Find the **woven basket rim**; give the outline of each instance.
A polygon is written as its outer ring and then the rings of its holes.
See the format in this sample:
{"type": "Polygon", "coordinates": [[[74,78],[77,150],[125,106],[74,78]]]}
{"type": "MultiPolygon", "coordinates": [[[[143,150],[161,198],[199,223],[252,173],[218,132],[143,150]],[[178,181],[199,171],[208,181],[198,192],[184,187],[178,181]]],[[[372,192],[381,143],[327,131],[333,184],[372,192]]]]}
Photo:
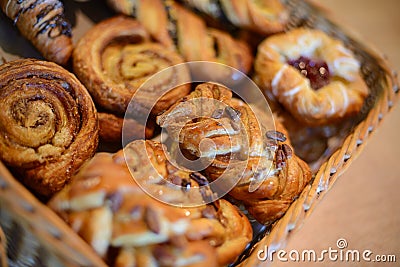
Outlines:
{"type": "MultiPolygon", "coordinates": [[[[341,147],[336,151],[323,163],[315,174],[310,184],[304,188],[301,194],[291,205],[283,217],[279,220],[271,227],[271,231],[259,242],[252,249],[253,252],[263,249],[267,246],[270,250],[277,251],[284,248],[292,235],[301,228],[305,221],[312,213],[317,204],[321,201],[333,186],[337,180],[360,154],[377,127],[381,124],[385,116],[389,113],[399,100],[399,82],[397,72],[393,70],[388,58],[382,55],[379,55],[377,50],[372,48],[372,45],[361,41],[360,36],[355,36],[352,30],[347,28],[336,21],[334,16],[322,5],[312,0],[307,0],[309,5],[323,13],[326,19],[339,27],[346,35],[363,44],[367,53],[378,61],[379,65],[385,72],[385,79],[386,85],[377,97],[378,99],[366,117],[354,127],[350,133],[345,139],[341,147]]],[[[257,253],[253,253],[239,266],[259,266],[257,253]]],[[[262,263],[262,266],[268,266],[269,262],[262,263]]]]}

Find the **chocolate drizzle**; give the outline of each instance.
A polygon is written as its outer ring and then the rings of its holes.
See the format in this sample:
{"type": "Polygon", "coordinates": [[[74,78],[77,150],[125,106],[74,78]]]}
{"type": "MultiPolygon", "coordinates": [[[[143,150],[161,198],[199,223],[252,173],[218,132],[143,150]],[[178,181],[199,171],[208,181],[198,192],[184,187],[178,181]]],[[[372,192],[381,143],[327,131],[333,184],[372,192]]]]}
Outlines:
{"type": "Polygon", "coordinates": [[[170,3],[169,1],[164,1],[164,4],[168,20],[168,25],[167,27],[169,36],[170,36],[175,46],[178,47],[178,30],[177,21],[174,17],[172,13],[173,8],[170,3]]]}
{"type": "Polygon", "coordinates": [[[14,24],[18,24],[17,23],[20,17],[29,11],[40,8],[38,13],[36,16],[36,21],[32,26],[39,28],[35,36],[46,33],[46,31],[49,38],[56,38],[61,35],[71,37],[72,35],[71,25],[65,19],[63,12],[57,12],[58,9],[63,9],[63,5],[59,0],[51,4],[47,4],[42,8],[39,7],[40,4],[44,4],[45,0],[39,0],[35,1],[25,8],[23,5],[24,1],[19,0],[16,4],[21,5],[14,19],[14,24]],[[44,20],[51,12],[56,13],[48,19],[44,20]]]}

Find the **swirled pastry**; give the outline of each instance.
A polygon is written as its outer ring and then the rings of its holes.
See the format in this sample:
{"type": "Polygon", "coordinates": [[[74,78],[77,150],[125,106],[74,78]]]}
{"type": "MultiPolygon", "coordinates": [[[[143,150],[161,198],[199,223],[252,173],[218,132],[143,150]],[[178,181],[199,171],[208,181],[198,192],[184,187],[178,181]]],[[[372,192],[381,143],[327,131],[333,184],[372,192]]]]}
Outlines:
{"type": "MultiPolygon", "coordinates": [[[[182,58],[175,52],[167,49],[160,44],[151,42],[149,34],[137,21],[129,17],[117,16],[103,21],[93,27],[80,39],[74,50],[73,57],[73,63],[74,71],[83,84],[87,87],[95,102],[101,109],[118,117],[121,121],[131,100],[135,115],[138,126],[142,125],[141,130],[137,129],[138,136],[133,135],[132,139],[145,137],[145,133],[150,131],[144,127],[147,116],[151,114],[156,114],[165,109],[190,90],[189,86],[185,85],[179,86],[189,81],[189,71],[185,68],[164,70],[167,68],[183,62],[182,58]],[[163,74],[158,76],[157,80],[153,79],[144,86],[145,81],[153,75],[163,70],[163,74]],[[131,98],[135,95],[134,100],[131,98]]],[[[100,127],[104,133],[112,130],[108,128],[108,124],[101,120],[100,127]]],[[[102,139],[109,140],[106,135],[101,135],[102,139]]],[[[107,119],[111,119],[110,115],[107,119]]]]}
{"type": "Polygon", "coordinates": [[[25,184],[39,194],[45,196],[49,196],[60,190],[78,168],[88,159],[93,156],[97,147],[98,135],[97,113],[93,102],[86,89],[74,75],[54,63],[29,59],[23,59],[10,62],[0,66],[0,107],[2,111],[0,117],[0,159],[10,167],[25,184]]]}
{"type": "Polygon", "coordinates": [[[208,28],[205,22],[197,15],[173,1],[168,0],[166,1],[157,0],[153,1],[139,0],[132,1],[120,0],[109,0],[110,6],[114,8],[117,12],[135,17],[146,29],[151,35],[155,39],[171,49],[177,49],[186,61],[209,61],[222,63],[228,65],[245,73],[248,73],[252,66],[252,56],[249,47],[243,42],[233,39],[228,33],[212,28],[208,28]]]}
{"type": "Polygon", "coordinates": [[[311,178],[309,166],[295,155],[285,134],[285,129],[278,123],[276,127],[279,131],[264,129],[255,113],[255,109],[241,101],[232,97],[231,91],[225,87],[216,84],[207,83],[199,85],[188,97],[183,99],[157,118],[159,125],[167,129],[169,136],[185,150],[194,156],[209,159],[209,164],[203,171],[210,180],[226,179],[227,183],[236,183],[231,189],[229,193],[234,198],[243,202],[251,214],[261,223],[270,223],[282,216],[292,202],[300,193],[311,178]],[[233,178],[238,180],[233,182],[233,178]]]}
{"type": "Polygon", "coordinates": [[[11,19],[18,28],[22,35],[30,41],[46,59],[62,65],[66,64],[70,57],[72,52],[71,27],[70,23],[64,18],[64,10],[62,2],[58,0],[47,0],[43,1],[35,0],[22,1],[14,0],[1,0],[0,5],[4,13],[11,19]]]}
{"type": "Polygon", "coordinates": [[[346,48],[342,42],[329,36],[322,31],[302,28],[298,28],[286,33],[271,36],[261,43],[259,47],[255,64],[256,75],[255,80],[262,89],[270,91],[275,98],[298,120],[309,125],[320,125],[332,123],[355,114],[359,112],[368,93],[368,89],[360,73],[360,63],[350,50],[346,48]]]}
{"type": "Polygon", "coordinates": [[[223,22],[227,20],[236,26],[245,28],[265,34],[270,34],[282,31],[288,20],[288,12],[280,0],[263,0],[259,1],[243,0],[223,0],[219,1],[211,0],[183,0],[181,1],[195,9],[205,13],[210,16],[223,22]]]}
{"type": "Polygon", "coordinates": [[[202,204],[190,207],[184,205],[190,201],[203,201],[203,192],[190,190],[199,187],[198,174],[175,168],[169,161],[161,144],[151,141],[136,140],[115,154],[99,153],[87,164],[82,168],[69,185],[49,202],[50,207],[60,214],[73,228],[78,233],[112,266],[153,266],[148,263],[153,263],[157,266],[224,266],[235,260],[252,238],[252,229],[246,217],[240,213],[236,207],[224,200],[219,200],[211,204],[202,204]],[[106,258],[111,248],[116,251],[116,259],[106,258]],[[147,193],[139,185],[145,183],[147,193]]]}

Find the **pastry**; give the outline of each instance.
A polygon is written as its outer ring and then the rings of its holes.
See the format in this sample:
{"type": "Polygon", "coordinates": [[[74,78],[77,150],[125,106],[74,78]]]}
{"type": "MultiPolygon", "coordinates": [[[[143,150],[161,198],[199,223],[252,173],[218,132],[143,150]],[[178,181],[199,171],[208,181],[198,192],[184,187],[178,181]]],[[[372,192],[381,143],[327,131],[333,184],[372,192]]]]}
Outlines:
{"type": "Polygon", "coordinates": [[[53,61],[64,66],[69,59],[72,53],[71,26],[64,16],[64,10],[62,2],[57,0],[47,0],[43,1],[35,0],[24,1],[14,0],[0,0],[0,5],[2,10],[9,18],[13,20],[15,24],[23,36],[28,39],[47,60],[53,61]]]}
{"type": "Polygon", "coordinates": [[[223,0],[219,1],[211,0],[182,0],[185,4],[218,20],[226,24],[226,20],[238,27],[249,29],[264,34],[270,34],[279,32],[283,30],[288,21],[289,15],[285,7],[280,0],[263,0],[259,1],[243,0],[223,0]]]}
{"type": "Polygon", "coordinates": [[[123,149],[114,154],[102,152],[94,156],[92,160],[81,169],[66,188],[60,192],[49,202],[49,206],[68,222],[74,231],[81,235],[111,266],[140,266],[169,266],[226,266],[238,257],[252,237],[252,229],[248,220],[235,206],[224,200],[218,200],[211,204],[206,204],[202,198],[208,192],[206,187],[197,191],[192,189],[199,188],[201,180],[195,178],[198,174],[174,167],[169,161],[162,144],[151,141],[136,140],[129,144],[123,149]],[[108,258],[110,248],[114,250],[115,258],[108,258]],[[198,204],[190,206],[191,201],[198,204]]]}
{"type": "Polygon", "coordinates": [[[179,144],[181,148],[198,157],[209,159],[209,165],[204,168],[205,176],[209,179],[215,181],[223,178],[229,189],[229,194],[237,200],[241,200],[252,216],[261,223],[269,224],[281,217],[295,198],[300,194],[304,187],[311,180],[311,174],[309,166],[296,156],[287,138],[284,127],[276,121],[276,130],[266,128],[260,123],[262,114],[240,100],[232,97],[232,92],[227,88],[221,85],[209,83],[204,83],[196,87],[195,91],[177,103],[157,118],[157,123],[167,130],[169,137],[179,144]]]}
{"type": "MultiPolygon", "coordinates": [[[[73,67],[76,74],[89,91],[98,107],[105,113],[110,113],[115,116],[107,116],[108,121],[114,118],[119,121],[123,119],[128,106],[132,101],[131,108],[135,113],[131,119],[137,121],[137,125],[142,127],[131,134],[132,139],[145,138],[143,133],[151,130],[145,128],[146,119],[151,114],[157,114],[167,108],[179,98],[184,95],[190,90],[190,86],[184,84],[190,79],[189,71],[183,67],[165,70],[167,68],[183,62],[182,58],[175,52],[167,49],[160,44],[152,42],[148,33],[136,20],[123,16],[117,16],[103,21],[91,28],[79,41],[74,50],[73,57],[73,67]],[[163,70],[162,75],[143,86],[149,77],[163,70]],[[135,133],[140,134],[135,137],[135,133]]],[[[119,124],[118,121],[108,124],[101,119],[100,123],[101,133],[114,132],[107,126],[119,124]]],[[[109,141],[107,135],[101,135],[102,140],[109,141]]],[[[122,136],[116,136],[119,141],[122,136]]]]}
{"type": "Polygon", "coordinates": [[[40,195],[49,196],[60,190],[78,168],[95,153],[98,141],[98,128],[96,108],[88,92],[75,76],[55,63],[30,59],[23,59],[6,63],[0,66],[0,108],[2,112],[0,116],[0,159],[15,172],[24,184],[40,195]]]}
{"type": "Polygon", "coordinates": [[[99,128],[99,135],[101,139],[100,142],[115,144],[121,141],[122,136],[124,135],[125,140],[133,140],[138,137],[142,136],[147,139],[152,137],[154,133],[154,125],[151,120],[145,125],[144,125],[133,119],[119,117],[113,114],[109,113],[102,112],[98,112],[99,128]],[[122,131],[124,128],[124,132],[122,131]]]}
{"type": "Polygon", "coordinates": [[[275,35],[268,38],[261,43],[258,49],[255,65],[255,80],[262,90],[267,90],[299,121],[308,125],[324,125],[337,122],[360,111],[368,94],[368,89],[360,73],[360,63],[351,51],[345,47],[341,41],[333,38],[321,31],[312,29],[298,28],[285,33],[275,35]]]}
{"type": "Polygon", "coordinates": [[[134,1],[118,0],[108,0],[111,7],[118,12],[135,17],[143,25],[153,38],[171,49],[177,49],[186,61],[208,61],[222,63],[246,73],[248,73],[252,66],[252,56],[249,47],[243,42],[233,39],[230,35],[223,31],[207,27],[206,23],[197,15],[175,2],[169,0],[165,1],[157,0],[153,1],[139,0],[134,1]]]}

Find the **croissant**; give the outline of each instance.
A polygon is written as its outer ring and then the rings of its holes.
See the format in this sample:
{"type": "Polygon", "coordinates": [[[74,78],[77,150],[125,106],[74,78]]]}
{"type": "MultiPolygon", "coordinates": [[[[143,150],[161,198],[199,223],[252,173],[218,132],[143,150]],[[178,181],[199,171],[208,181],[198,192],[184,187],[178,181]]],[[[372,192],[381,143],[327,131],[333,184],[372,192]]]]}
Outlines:
{"type": "Polygon", "coordinates": [[[50,200],[49,206],[70,224],[73,230],[80,234],[111,266],[149,266],[150,262],[158,266],[225,266],[235,260],[252,238],[252,229],[248,220],[235,206],[224,200],[218,200],[211,204],[205,204],[203,197],[208,190],[199,190],[199,180],[203,186],[205,179],[199,174],[176,168],[168,159],[161,144],[151,141],[137,140],[129,144],[123,149],[114,154],[102,152],[97,154],[80,170],[67,187],[50,200]],[[117,251],[115,259],[108,258],[110,248],[117,251]]]}
{"type": "Polygon", "coordinates": [[[14,171],[24,184],[40,195],[47,197],[60,190],[78,168],[95,153],[98,142],[98,132],[97,113],[93,102],[88,92],[75,76],[55,63],[30,59],[23,59],[9,62],[0,66],[0,107],[2,111],[0,115],[0,159],[14,171]]]}
{"type": "Polygon", "coordinates": [[[4,13],[11,19],[18,28],[22,35],[29,40],[46,59],[62,65],[66,64],[70,57],[73,49],[71,37],[71,26],[64,16],[64,10],[62,2],[57,0],[43,0],[45,1],[33,0],[24,1],[16,0],[0,0],[0,6],[4,13]]]}
{"type": "Polygon", "coordinates": [[[157,118],[157,123],[167,130],[169,137],[174,141],[179,143],[179,147],[197,157],[209,159],[208,164],[204,169],[207,178],[214,181],[222,179],[224,190],[229,189],[229,194],[236,199],[242,201],[251,215],[261,223],[269,224],[281,217],[295,198],[300,194],[304,187],[311,180],[311,172],[309,166],[296,156],[286,136],[286,130],[276,121],[276,131],[260,125],[260,118],[266,116],[238,99],[232,98],[232,92],[227,88],[217,84],[205,83],[196,87],[195,91],[173,106],[157,118]]]}
{"type": "Polygon", "coordinates": [[[186,61],[208,61],[222,63],[228,65],[245,73],[248,73],[252,66],[252,57],[250,49],[244,42],[233,39],[228,33],[212,28],[208,28],[205,22],[197,15],[175,2],[169,0],[165,1],[157,0],[153,1],[139,0],[134,1],[118,0],[108,0],[111,7],[118,12],[135,17],[146,29],[154,39],[172,49],[177,49],[186,61]]]}
{"type": "Polygon", "coordinates": [[[285,33],[274,35],[264,40],[259,46],[255,63],[255,80],[262,90],[270,92],[296,119],[304,124],[314,126],[332,124],[356,114],[360,111],[368,94],[368,88],[360,73],[360,63],[353,54],[340,40],[332,38],[322,31],[302,28],[298,28],[285,33]]]}
{"type": "Polygon", "coordinates": [[[259,1],[243,0],[223,0],[219,1],[205,0],[181,0],[181,2],[222,22],[226,22],[226,20],[238,27],[242,27],[248,29],[264,34],[273,34],[284,30],[284,28],[288,21],[289,15],[287,10],[280,0],[263,0],[259,1]]]}
{"type": "Polygon", "coordinates": [[[129,140],[139,139],[151,135],[152,130],[146,126],[146,118],[152,114],[157,114],[165,109],[190,90],[190,86],[185,84],[190,79],[189,70],[184,67],[174,67],[167,70],[165,69],[183,62],[182,58],[174,51],[166,49],[160,44],[151,42],[149,34],[136,20],[123,16],[117,16],[103,21],[91,28],[78,42],[73,53],[73,70],[89,91],[95,102],[103,112],[113,114],[104,119],[100,118],[101,140],[108,141],[121,140],[121,127],[113,138],[114,126],[121,124],[129,104],[134,114],[130,118],[138,128],[130,134],[129,140]],[[146,80],[156,73],[163,70],[166,70],[150,82],[145,83],[146,80]]]}

